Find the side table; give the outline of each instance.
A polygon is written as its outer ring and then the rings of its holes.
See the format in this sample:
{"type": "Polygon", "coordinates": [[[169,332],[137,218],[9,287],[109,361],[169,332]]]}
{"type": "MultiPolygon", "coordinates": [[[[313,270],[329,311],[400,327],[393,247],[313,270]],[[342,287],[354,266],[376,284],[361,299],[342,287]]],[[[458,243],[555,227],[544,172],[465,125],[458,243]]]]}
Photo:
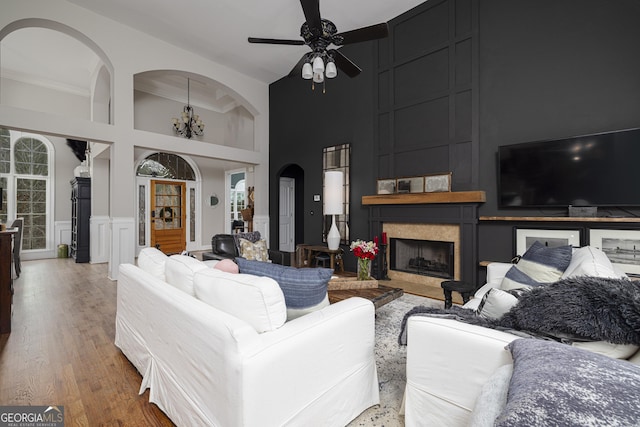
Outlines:
{"type": "Polygon", "coordinates": [[[456,291],[460,293],[463,299],[463,304],[469,301],[471,295],[475,290],[475,286],[469,283],[461,281],[443,281],[440,286],[443,288],[445,300],[445,309],[451,308],[452,304],[452,291],[456,291]]]}

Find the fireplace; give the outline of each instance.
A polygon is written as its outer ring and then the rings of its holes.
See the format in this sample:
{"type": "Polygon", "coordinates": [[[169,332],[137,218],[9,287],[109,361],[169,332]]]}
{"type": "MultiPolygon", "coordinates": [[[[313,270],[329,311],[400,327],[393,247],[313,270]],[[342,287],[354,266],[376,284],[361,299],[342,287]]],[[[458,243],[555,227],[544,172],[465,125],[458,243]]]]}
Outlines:
{"type": "Polygon", "coordinates": [[[454,279],[454,268],[454,242],[446,241],[424,240],[400,238],[391,238],[390,243],[389,266],[391,270],[420,275],[448,279],[454,279]]]}

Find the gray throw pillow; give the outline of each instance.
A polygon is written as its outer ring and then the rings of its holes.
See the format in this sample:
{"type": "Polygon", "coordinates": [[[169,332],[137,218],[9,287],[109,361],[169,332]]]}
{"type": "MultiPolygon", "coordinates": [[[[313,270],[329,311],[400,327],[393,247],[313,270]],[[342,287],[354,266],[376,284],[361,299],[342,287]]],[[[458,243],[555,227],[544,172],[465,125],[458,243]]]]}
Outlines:
{"type": "Polygon", "coordinates": [[[628,426],[637,425],[640,418],[640,367],[628,362],[604,356],[556,342],[536,339],[516,339],[507,346],[513,355],[514,365],[505,408],[496,420],[495,427],[544,426],[628,426]]]}
{"type": "Polygon", "coordinates": [[[501,289],[506,290],[537,286],[544,283],[550,283],[559,280],[571,261],[572,251],[572,246],[548,247],[536,240],[522,256],[516,265],[510,268],[504,278],[500,286],[501,289]]]}

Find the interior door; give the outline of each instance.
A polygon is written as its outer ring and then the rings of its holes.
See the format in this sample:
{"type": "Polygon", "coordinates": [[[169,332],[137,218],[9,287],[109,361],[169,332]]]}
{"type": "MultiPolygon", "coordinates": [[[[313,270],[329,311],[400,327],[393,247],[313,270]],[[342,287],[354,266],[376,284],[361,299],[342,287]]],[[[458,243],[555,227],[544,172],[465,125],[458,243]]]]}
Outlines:
{"type": "Polygon", "coordinates": [[[166,254],[170,254],[179,253],[186,249],[185,204],[186,184],[177,182],[152,180],[151,183],[151,246],[157,248],[166,254]]]}
{"type": "Polygon", "coordinates": [[[295,252],[295,239],[295,181],[291,178],[280,178],[279,189],[279,250],[285,252],[295,252]]]}

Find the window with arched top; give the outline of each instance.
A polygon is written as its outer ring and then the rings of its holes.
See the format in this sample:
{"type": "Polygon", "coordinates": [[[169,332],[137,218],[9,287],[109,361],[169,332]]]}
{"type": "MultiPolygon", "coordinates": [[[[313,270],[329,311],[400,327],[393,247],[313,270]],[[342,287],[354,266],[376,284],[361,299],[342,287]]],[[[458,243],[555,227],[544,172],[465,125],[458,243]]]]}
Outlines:
{"type": "Polygon", "coordinates": [[[146,157],[140,164],[136,172],[137,176],[159,178],[184,180],[195,181],[195,173],[192,167],[181,157],[177,155],[169,153],[155,153],[146,157]]]}
{"type": "Polygon", "coordinates": [[[22,250],[40,250],[47,249],[47,237],[51,216],[48,193],[50,188],[50,172],[52,159],[50,155],[51,147],[42,136],[23,133],[6,129],[0,129],[0,187],[3,193],[0,215],[0,221],[7,223],[8,219],[24,218],[22,234],[22,250]]]}

